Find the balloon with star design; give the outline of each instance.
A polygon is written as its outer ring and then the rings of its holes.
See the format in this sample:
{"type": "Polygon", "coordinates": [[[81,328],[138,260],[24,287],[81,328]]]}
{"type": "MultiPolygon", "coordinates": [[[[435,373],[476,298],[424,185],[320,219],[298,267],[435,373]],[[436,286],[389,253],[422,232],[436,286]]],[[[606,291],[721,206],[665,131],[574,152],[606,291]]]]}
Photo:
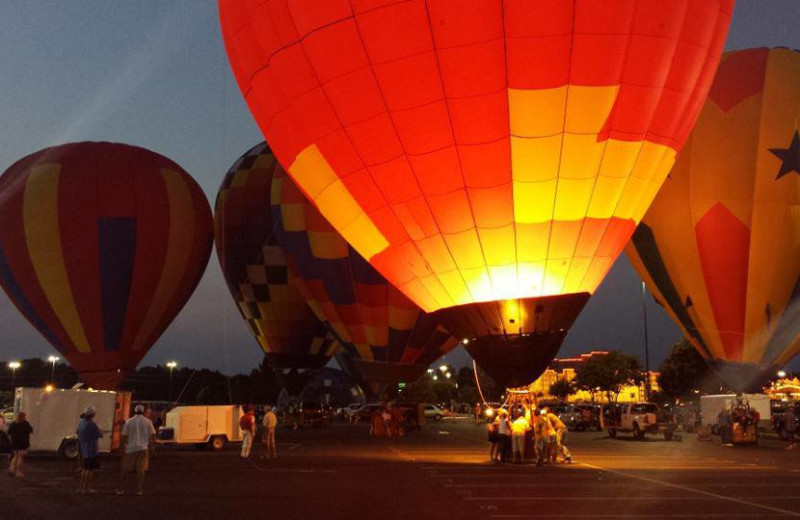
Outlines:
{"type": "Polygon", "coordinates": [[[662,189],[636,231],[626,252],[656,297],[704,356],[713,362],[730,385],[742,389],[757,389],[765,376],[772,375],[775,368],[784,365],[800,351],[800,138],[797,131],[800,118],[800,51],[762,48],[725,53],[705,106],[692,133],[662,189]]]}

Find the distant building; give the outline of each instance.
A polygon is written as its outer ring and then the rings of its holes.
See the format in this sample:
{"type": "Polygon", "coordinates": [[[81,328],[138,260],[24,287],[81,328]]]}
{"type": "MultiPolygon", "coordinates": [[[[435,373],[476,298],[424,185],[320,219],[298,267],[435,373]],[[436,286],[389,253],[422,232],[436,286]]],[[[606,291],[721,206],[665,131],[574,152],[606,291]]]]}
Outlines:
{"type": "MultiPolygon", "coordinates": [[[[535,381],[530,386],[532,392],[546,400],[555,399],[549,392],[550,386],[557,381],[564,380],[570,382],[575,379],[577,367],[587,360],[594,356],[608,355],[608,351],[596,350],[576,357],[566,358],[557,358],[552,361],[550,367],[535,381]]],[[[627,386],[619,393],[618,402],[640,402],[645,401],[644,385],[639,386],[627,386]]],[[[587,391],[580,390],[575,392],[567,398],[567,402],[584,402],[593,400],[587,391]]],[[[650,371],[650,393],[659,391],[657,379],[659,373],[650,371]]],[[[606,403],[607,399],[605,393],[596,393],[594,401],[598,403],[606,403]]]]}

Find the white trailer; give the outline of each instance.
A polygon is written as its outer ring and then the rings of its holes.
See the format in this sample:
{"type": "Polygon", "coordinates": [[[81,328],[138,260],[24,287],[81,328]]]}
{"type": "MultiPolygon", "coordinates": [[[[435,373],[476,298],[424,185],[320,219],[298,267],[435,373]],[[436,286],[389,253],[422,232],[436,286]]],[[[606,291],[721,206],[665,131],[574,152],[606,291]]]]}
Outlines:
{"type": "Polygon", "coordinates": [[[243,414],[241,407],[236,405],[220,405],[216,406],[179,406],[169,411],[166,415],[165,425],[158,430],[158,442],[164,444],[193,444],[199,447],[210,446],[216,450],[222,449],[226,442],[241,442],[243,437],[238,423],[243,414]]]}
{"type": "Polygon", "coordinates": [[[20,388],[15,389],[14,416],[21,412],[25,412],[34,432],[31,437],[31,451],[38,451],[58,453],[68,458],[76,458],[78,454],[78,446],[76,432],[80,414],[90,405],[96,409],[95,421],[104,435],[99,441],[99,452],[110,452],[118,448],[120,440],[120,432],[125,420],[129,417],[131,396],[129,392],[100,391],[76,389],[34,388],[20,388]]]}
{"type": "Polygon", "coordinates": [[[700,411],[703,425],[716,425],[718,416],[722,408],[730,409],[732,405],[741,400],[748,403],[750,407],[756,410],[760,416],[760,423],[766,421],[768,424],[771,420],[771,411],[769,395],[763,394],[720,394],[716,395],[708,395],[700,397],[700,411]]]}

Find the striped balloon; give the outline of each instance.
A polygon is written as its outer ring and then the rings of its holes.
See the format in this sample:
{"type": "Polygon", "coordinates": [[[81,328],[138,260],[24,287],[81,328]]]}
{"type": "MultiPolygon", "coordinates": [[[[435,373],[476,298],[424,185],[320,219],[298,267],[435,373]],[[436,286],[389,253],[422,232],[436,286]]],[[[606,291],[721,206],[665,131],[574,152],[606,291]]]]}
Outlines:
{"type": "Polygon", "coordinates": [[[262,143],[249,150],[238,159],[226,174],[215,203],[215,237],[217,253],[227,284],[239,311],[273,368],[317,368],[325,365],[339,345],[308,306],[294,284],[283,254],[277,244],[270,213],[270,188],[277,161],[267,146],[262,143]]]}
{"type": "Polygon", "coordinates": [[[357,253],[306,198],[282,168],[275,169],[272,185],[272,215],[279,243],[286,253],[289,264],[297,271],[301,291],[314,312],[329,326],[340,340],[353,365],[370,384],[416,379],[429,365],[456,345],[456,340],[445,330],[377,272],[361,255],[357,253]]]}
{"type": "Polygon", "coordinates": [[[115,388],[129,370],[134,368],[188,300],[202,276],[210,254],[212,234],[210,209],[201,188],[180,166],[165,157],[142,148],[114,143],[82,142],[45,149],[19,160],[0,177],[0,284],[20,311],[94,388],[115,388]]]}

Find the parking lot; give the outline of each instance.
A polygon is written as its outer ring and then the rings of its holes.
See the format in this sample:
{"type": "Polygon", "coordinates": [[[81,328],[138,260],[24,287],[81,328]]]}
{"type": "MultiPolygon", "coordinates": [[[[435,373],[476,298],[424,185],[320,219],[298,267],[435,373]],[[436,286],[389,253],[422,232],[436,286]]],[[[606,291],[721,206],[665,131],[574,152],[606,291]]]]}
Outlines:
{"type": "Polygon", "coordinates": [[[192,448],[159,449],[153,459],[144,497],[114,495],[119,460],[113,456],[103,457],[97,495],[76,495],[76,464],[47,456],[32,456],[24,480],[4,476],[0,490],[3,518],[138,518],[156,514],[167,518],[431,518],[502,519],[529,518],[565,519],[600,518],[769,518],[800,517],[800,454],[770,439],[757,448],[729,448],[696,441],[693,435],[684,435],[682,441],[610,439],[602,432],[570,433],[570,443],[577,464],[540,467],[489,464],[485,430],[467,420],[428,423],[424,430],[399,439],[370,439],[366,425],[335,424],[322,429],[278,430],[279,459],[260,459],[258,446],[251,461],[240,460],[235,445],[221,452],[199,451],[192,448]]]}

